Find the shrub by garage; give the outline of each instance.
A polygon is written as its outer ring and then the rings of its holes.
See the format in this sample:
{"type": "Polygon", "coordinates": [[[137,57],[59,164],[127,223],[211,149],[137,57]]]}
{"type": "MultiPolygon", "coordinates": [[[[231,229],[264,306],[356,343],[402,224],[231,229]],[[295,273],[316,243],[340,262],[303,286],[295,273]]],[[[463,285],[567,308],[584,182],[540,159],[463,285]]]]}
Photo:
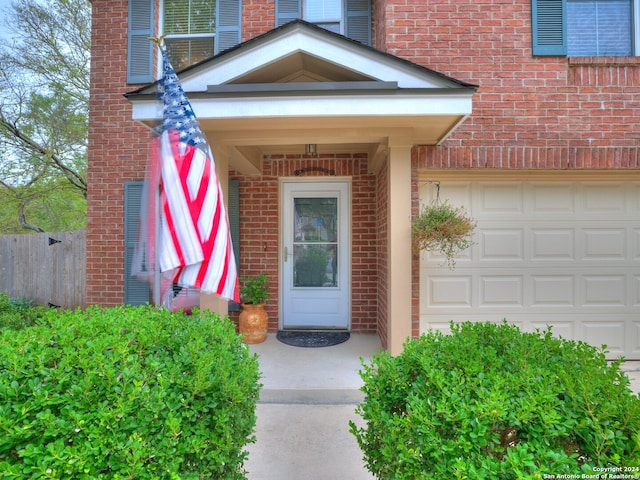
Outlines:
{"type": "Polygon", "coordinates": [[[507,480],[545,478],[543,474],[587,474],[606,467],[625,467],[630,475],[640,471],[640,397],[630,392],[628,379],[619,369],[620,361],[608,363],[603,352],[584,343],[564,340],[552,336],[551,331],[523,333],[513,324],[467,323],[451,325],[452,335],[434,331],[406,343],[403,353],[395,357],[383,352],[361,371],[365,401],[357,410],[366,423],[361,429],[352,422],[351,429],[363,451],[367,468],[380,479],[432,479],[455,478],[507,480]]]}
{"type": "Polygon", "coordinates": [[[232,324],[209,312],[191,316],[149,307],[122,307],[101,309],[93,306],[85,311],[48,311],[42,323],[18,331],[4,330],[0,339],[0,468],[5,479],[50,478],[96,479],[103,478],[244,479],[243,464],[246,457],[245,445],[254,439],[255,408],[260,386],[257,360],[240,341],[232,324]]]}

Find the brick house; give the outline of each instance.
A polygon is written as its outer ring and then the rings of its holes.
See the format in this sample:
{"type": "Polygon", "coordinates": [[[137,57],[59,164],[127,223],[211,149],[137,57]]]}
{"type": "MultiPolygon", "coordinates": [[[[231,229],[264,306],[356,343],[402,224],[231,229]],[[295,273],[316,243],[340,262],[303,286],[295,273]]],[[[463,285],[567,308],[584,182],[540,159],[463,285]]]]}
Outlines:
{"type": "MultiPolygon", "coordinates": [[[[159,57],[147,37],[164,33],[173,61],[209,141],[227,191],[231,224],[235,228],[241,276],[267,272],[271,281],[270,329],[325,328],[379,333],[383,345],[393,353],[401,351],[404,340],[430,328],[448,330],[449,320],[500,321],[503,317],[527,330],[552,326],[557,334],[598,345],[607,344],[612,356],[640,357],[640,107],[639,0],[519,0],[482,2],[367,0],[216,0],[92,0],[93,13],[87,247],[87,303],[107,305],[144,302],[149,293],[129,277],[127,254],[135,227],[136,190],[144,176],[150,126],[160,115],[154,93],[159,57]],[[465,207],[478,222],[473,245],[450,271],[436,255],[411,252],[411,220],[422,204],[432,202],[438,190],[440,198],[465,207]]],[[[226,313],[227,305],[203,295],[200,304],[226,313]]]]}

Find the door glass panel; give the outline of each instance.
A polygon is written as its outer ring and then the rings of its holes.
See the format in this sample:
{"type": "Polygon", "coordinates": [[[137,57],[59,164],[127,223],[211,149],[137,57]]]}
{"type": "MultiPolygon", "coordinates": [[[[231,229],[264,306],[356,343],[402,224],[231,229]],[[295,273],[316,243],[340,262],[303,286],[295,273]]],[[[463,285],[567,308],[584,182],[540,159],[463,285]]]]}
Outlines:
{"type": "Polygon", "coordinates": [[[308,198],[304,197],[294,198],[294,212],[293,247],[294,272],[293,287],[336,287],[338,262],[337,253],[338,240],[337,235],[338,219],[337,215],[338,205],[337,198],[333,197],[308,198]]]}

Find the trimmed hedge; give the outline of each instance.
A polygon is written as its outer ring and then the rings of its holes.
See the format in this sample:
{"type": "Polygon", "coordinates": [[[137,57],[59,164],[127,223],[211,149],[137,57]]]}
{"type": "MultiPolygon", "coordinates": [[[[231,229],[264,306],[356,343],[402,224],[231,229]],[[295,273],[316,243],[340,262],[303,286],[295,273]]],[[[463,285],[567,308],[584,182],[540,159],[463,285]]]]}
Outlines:
{"type": "Polygon", "coordinates": [[[367,468],[380,479],[495,479],[499,480],[557,478],[561,474],[577,474],[576,478],[599,478],[580,475],[602,472],[624,472],[630,478],[640,478],[640,397],[629,390],[629,380],[619,368],[622,360],[608,363],[603,352],[583,343],[554,338],[550,332],[523,333],[513,324],[467,323],[451,325],[451,336],[433,331],[405,344],[404,352],[395,358],[384,351],[360,372],[364,382],[365,401],[356,408],[367,424],[360,429],[351,421],[351,429],[363,451],[367,468]]]}
{"type": "Polygon", "coordinates": [[[254,440],[255,408],[260,386],[257,360],[241,342],[232,324],[211,313],[200,313],[192,317],[152,307],[122,307],[103,309],[93,307],[83,311],[48,311],[42,324],[18,331],[4,330],[0,337],[0,471],[3,479],[51,478],[62,479],[244,479],[243,463],[247,456],[244,446],[254,440]]]}

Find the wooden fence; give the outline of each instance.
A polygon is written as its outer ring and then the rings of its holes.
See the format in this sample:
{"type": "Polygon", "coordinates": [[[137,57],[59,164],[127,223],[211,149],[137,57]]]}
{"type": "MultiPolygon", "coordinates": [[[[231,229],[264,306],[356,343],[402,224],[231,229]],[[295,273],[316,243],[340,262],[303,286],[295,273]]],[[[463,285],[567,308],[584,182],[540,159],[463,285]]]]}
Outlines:
{"type": "Polygon", "coordinates": [[[72,309],[84,305],[85,299],[85,257],[86,235],[85,229],[69,232],[24,234],[0,236],[0,292],[7,292],[10,297],[31,299],[36,304],[46,305],[48,304],[72,309]]]}

